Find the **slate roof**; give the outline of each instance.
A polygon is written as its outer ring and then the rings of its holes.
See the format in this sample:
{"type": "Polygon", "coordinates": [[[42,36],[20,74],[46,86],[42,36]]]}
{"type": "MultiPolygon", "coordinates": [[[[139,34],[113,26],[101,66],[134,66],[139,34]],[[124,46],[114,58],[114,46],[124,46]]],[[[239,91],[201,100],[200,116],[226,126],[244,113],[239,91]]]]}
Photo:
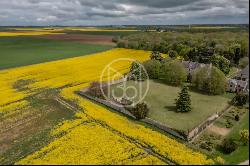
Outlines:
{"type": "Polygon", "coordinates": [[[196,69],[202,67],[206,66],[207,64],[200,63],[196,62],[188,61],[182,61],[182,63],[184,66],[186,68],[191,72],[196,69]]]}

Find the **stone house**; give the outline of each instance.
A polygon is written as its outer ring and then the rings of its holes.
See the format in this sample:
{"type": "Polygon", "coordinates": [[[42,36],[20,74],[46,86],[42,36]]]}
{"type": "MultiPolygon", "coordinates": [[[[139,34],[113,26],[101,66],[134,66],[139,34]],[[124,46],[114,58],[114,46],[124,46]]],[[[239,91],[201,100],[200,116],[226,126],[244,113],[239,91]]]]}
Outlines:
{"type": "Polygon", "coordinates": [[[193,73],[196,69],[204,67],[209,65],[210,64],[205,64],[196,62],[188,61],[182,61],[182,63],[186,69],[189,74],[193,74],[193,73]]]}
{"type": "Polygon", "coordinates": [[[202,68],[207,66],[211,67],[213,65],[211,64],[207,64],[195,62],[189,61],[182,61],[182,63],[184,66],[188,74],[187,82],[191,82],[192,81],[192,77],[195,70],[199,68],[202,68]]]}
{"type": "Polygon", "coordinates": [[[249,93],[249,64],[247,67],[242,70],[233,78],[228,80],[227,91],[230,92],[234,92],[238,93],[242,92],[245,93],[249,93]]]}

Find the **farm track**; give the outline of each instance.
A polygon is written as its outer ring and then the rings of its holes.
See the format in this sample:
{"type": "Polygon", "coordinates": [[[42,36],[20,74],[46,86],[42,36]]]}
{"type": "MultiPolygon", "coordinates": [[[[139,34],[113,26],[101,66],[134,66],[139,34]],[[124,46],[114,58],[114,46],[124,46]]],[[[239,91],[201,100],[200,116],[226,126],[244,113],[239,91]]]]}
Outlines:
{"type": "MultiPolygon", "coordinates": [[[[147,153],[155,157],[156,157],[162,161],[168,164],[173,165],[178,164],[171,161],[167,158],[164,156],[163,156],[152,149],[151,146],[144,142],[142,144],[141,142],[134,139],[116,130],[108,125],[104,122],[99,120],[97,120],[91,116],[84,112],[84,113],[89,120],[94,122],[98,125],[102,126],[103,127],[114,134],[115,134],[132,143],[138,147],[138,148],[142,149],[147,153]],[[146,145],[148,146],[145,146],[146,145]]],[[[57,101],[64,106],[74,112],[80,111],[79,110],[64,100],[60,98],[56,98],[56,102],[57,101]]]]}

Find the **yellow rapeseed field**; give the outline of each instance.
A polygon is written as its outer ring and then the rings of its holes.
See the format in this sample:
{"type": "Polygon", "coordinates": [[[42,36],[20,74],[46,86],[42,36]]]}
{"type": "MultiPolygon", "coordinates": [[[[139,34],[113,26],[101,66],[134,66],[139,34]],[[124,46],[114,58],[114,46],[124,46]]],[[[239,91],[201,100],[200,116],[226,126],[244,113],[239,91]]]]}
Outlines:
{"type": "Polygon", "coordinates": [[[16,36],[31,36],[46,35],[53,35],[54,33],[54,35],[58,34],[56,35],[60,34],[64,34],[64,33],[49,31],[37,31],[21,32],[14,31],[12,32],[0,32],[0,37],[5,37],[9,36],[7,37],[16,36]]]}
{"type": "MultiPolygon", "coordinates": [[[[206,156],[187,147],[183,144],[167,136],[146,127],[116,113],[112,112],[77,95],[74,92],[89,85],[91,81],[99,80],[102,71],[105,66],[112,61],[118,58],[132,58],[141,61],[145,60],[149,58],[150,52],[125,49],[113,49],[113,50],[86,56],[29,66],[13,69],[0,71],[0,113],[4,116],[23,109],[29,107],[29,103],[26,101],[26,97],[33,95],[36,91],[47,88],[61,88],[60,94],[65,100],[73,102],[78,106],[74,119],[64,121],[54,129],[50,133],[55,139],[46,146],[37,151],[27,156],[15,164],[166,164],[166,159],[176,164],[213,164],[213,161],[206,156]],[[16,90],[14,84],[20,80],[31,80],[26,86],[30,90],[16,90]]],[[[130,62],[124,62],[115,66],[115,69],[124,73],[129,70],[130,62]]]]}

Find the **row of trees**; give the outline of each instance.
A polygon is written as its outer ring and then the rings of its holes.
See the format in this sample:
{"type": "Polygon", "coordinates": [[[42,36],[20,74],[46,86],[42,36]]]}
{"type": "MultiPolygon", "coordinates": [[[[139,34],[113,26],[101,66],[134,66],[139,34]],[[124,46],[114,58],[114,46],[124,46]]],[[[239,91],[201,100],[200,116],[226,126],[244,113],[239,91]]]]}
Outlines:
{"type": "Polygon", "coordinates": [[[119,47],[136,49],[149,50],[153,50],[158,51],[162,53],[169,54],[170,57],[175,57],[180,56],[187,60],[203,63],[212,63],[226,74],[228,73],[228,68],[232,65],[239,65],[241,58],[249,56],[249,46],[248,48],[249,40],[248,41],[249,35],[247,32],[234,32],[236,33],[228,32],[206,33],[182,33],[169,32],[165,33],[143,33],[126,36],[122,38],[117,39],[117,46],[119,47]],[[226,67],[226,69],[223,68],[226,67]]]}
{"type": "MultiPolygon", "coordinates": [[[[179,86],[183,84],[188,81],[189,77],[188,78],[188,73],[187,71],[181,62],[177,60],[171,60],[166,62],[162,62],[155,60],[149,60],[143,63],[143,64],[148,73],[148,75],[150,79],[160,79],[164,81],[165,83],[176,86],[179,86]]],[[[192,74],[191,82],[193,86],[197,88],[198,90],[203,91],[210,94],[216,95],[223,94],[226,90],[226,86],[227,82],[224,73],[214,66],[210,66],[208,65],[205,67],[196,69],[192,74]]]]}

